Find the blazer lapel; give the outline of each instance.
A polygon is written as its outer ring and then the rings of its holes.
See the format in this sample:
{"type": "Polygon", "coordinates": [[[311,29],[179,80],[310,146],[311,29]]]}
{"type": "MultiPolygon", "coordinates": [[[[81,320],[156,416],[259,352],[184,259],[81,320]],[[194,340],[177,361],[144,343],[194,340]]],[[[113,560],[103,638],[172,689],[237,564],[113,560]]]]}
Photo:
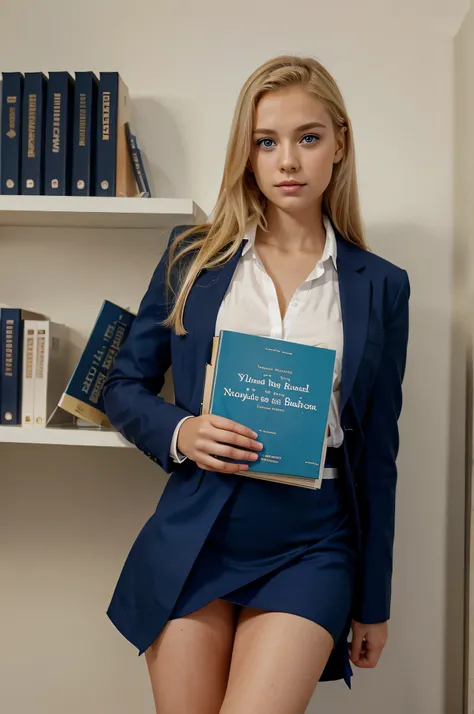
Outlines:
{"type": "Polygon", "coordinates": [[[192,288],[188,298],[183,318],[185,327],[194,338],[197,350],[206,362],[210,361],[212,350],[212,340],[214,336],[217,314],[241,255],[244,243],[242,242],[232,259],[219,268],[201,271],[192,288]]]}
{"type": "Polygon", "coordinates": [[[337,235],[337,263],[344,338],[342,366],[340,402],[340,414],[342,414],[351,393],[363,353],[368,329],[370,310],[371,283],[365,271],[365,260],[364,251],[354,247],[339,235],[337,235]]]}

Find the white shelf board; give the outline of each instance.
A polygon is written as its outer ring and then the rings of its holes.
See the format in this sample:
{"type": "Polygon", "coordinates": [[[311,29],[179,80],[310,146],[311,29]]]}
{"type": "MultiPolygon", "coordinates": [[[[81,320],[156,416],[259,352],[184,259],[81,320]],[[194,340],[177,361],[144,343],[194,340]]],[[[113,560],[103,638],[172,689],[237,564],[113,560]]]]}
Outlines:
{"type": "Polygon", "coordinates": [[[123,438],[121,434],[112,430],[104,430],[70,427],[60,427],[32,428],[16,426],[0,426],[0,443],[42,444],[59,445],[82,446],[131,447],[133,445],[123,438]]]}
{"type": "Polygon", "coordinates": [[[171,228],[178,224],[189,225],[205,221],[205,216],[197,204],[190,199],[160,198],[137,198],[46,196],[18,196],[0,195],[0,226],[80,227],[101,228],[171,228]]]}

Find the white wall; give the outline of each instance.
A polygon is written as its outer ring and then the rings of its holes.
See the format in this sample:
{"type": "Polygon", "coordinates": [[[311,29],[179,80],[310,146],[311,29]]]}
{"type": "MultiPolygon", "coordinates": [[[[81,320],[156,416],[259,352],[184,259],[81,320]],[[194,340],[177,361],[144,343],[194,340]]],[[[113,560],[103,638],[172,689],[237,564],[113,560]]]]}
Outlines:
{"type": "MultiPolygon", "coordinates": [[[[210,213],[217,193],[233,107],[242,82],[259,63],[281,52],[310,53],[324,62],[340,83],[354,124],[363,210],[372,249],[409,270],[412,285],[410,346],[402,421],[393,602],[389,644],[376,671],[356,671],[351,694],[341,682],[319,686],[308,712],[381,714],[460,714],[462,689],[462,616],[462,574],[463,396],[450,402],[453,221],[453,39],[465,9],[463,1],[320,0],[296,3],[241,0],[233,5],[206,0],[196,4],[177,0],[132,4],[119,0],[74,4],[50,0],[47,6],[21,0],[0,7],[0,70],[119,70],[130,87],[139,142],[146,153],[154,190],[158,195],[191,197],[210,213]],[[462,436],[452,448],[454,432],[462,436]]],[[[133,451],[9,445],[0,445],[0,710],[11,714],[150,713],[154,710],[144,662],[108,622],[104,612],[128,548],[155,505],[164,483],[164,476],[148,459],[133,451]]],[[[30,306],[71,325],[79,348],[103,296],[136,307],[165,240],[152,233],[8,229],[0,232],[0,302],[30,306]],[[112,250],[117,252],[113,269],[105,269],[112,250]]]]}

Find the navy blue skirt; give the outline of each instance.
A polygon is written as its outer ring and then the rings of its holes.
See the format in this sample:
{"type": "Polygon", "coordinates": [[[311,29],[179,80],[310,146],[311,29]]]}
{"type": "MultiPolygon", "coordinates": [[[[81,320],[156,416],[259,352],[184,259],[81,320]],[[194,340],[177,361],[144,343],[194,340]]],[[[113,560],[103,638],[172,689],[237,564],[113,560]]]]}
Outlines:
{"type": "Polygon", "coordinates": [[[325,628],[333,637],[337,676],[327,675],[328,679],[343,677],[350,687],[350,673],[347,639],[358,561],[355,530],[346,494],[344,478],[324,479],[320,489],[310,490],[241,476],[233,493],[216,520],[187,578],[170,616],[174,619],[190,614],[216,599],[222,599],[237,605],[298,615],[313,621],[325,628]]]}

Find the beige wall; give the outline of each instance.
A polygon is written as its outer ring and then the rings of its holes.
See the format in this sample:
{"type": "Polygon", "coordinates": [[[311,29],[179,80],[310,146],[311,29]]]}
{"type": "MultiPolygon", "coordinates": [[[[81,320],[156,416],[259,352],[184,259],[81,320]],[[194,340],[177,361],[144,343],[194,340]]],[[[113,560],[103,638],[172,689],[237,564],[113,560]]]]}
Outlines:
{"type": "MultiPolygon", "coordinates": [[[[472,126],[472,115],[474,107],[474,11],[471,7],[455,39],[454,67],[455,71],[455,171],[454,194],[455,221],[453,263],[452,370],[451,410],[456,409],[456,404],[466,395],[466,442],[465,446],[467,486],[466,493],[466,540],[467,544],[466,561],[467,568],[466,587],[465,689],[467,710],[470,714],[474,712],[474,532],[471,522],[472,516],[473,493],[471,484],[472,474],[473,377],[472,362],[472,303],[474,283],[472,238],[474,225],[473,203],[474,177],[474,130],[472,126]]],[[[451,453],[456,464],[463,452],[463,435],[457,433],[455,421],[451,429],[451,453]]],[[[461,551],[447,547],[451,557],[448,561],[448,568],[453,572],[461,562],[461,551]]],[[[462,486],[458,481],[459,493],[462,486]]]]}
{"type": "MultiPolygon", "coordinates": [[[[340,683],[321,685],[308,712],[371,714],[457,714],[461,712],[463,442],[464,416],[462,380],[451,384],[452,310],[454,105],[453,37],[462,19],[465,2],[372,0],[292,3],[242,0],[234,4],[205,0],[198,4],[178,0],[140,3],[85,0],[80,6],[51,0],[46,8],[25,0],[0,7],[0,70],[119,69],[131,89],[138,138],[148,158],[153,187],[158,195],[191,197],[210,213],[218,189],[232,109],[242,82],[259,63],[281,52],[311,53],[323,61],[341,84],[355,128],[362,203],[372,249],[409,270],[412,285],[410,346],[402,421],[393,602],[389,643],[377,670],[355,672],[352,694],[340,683]]],[[[104,612],[129,546],[157,502],[165,477],[148,459],[132,451],[0,444],[0,711],[12,714],[105,714],[152,713],[153,707],[143,658],[109,624],[104,612]]],[[[29,305],[71,325],[78,350],[103,297],[136,307],[163,246],[164,237],[149,231],[0,230],[0,302],[29,305]]]]}

